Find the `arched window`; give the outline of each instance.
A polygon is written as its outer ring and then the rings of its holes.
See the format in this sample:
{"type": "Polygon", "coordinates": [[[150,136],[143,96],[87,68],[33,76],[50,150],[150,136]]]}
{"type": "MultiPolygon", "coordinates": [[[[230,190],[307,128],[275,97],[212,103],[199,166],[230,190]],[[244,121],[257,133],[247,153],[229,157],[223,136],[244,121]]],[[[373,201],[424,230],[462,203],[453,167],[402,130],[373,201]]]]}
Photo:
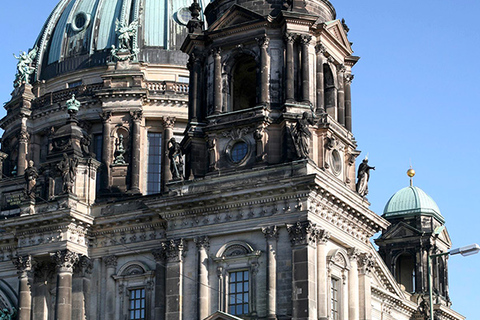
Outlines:
{"type": "Polygon", "coordinates": [[[336,96],[335,92],[336,92],[334,77],[331,69],[328,64],[323,64],[324,84],[324,103],[325,109],[329,115],[336,119],[336,112],[335,108],[336,104],[336,96]]]}
{"type": "Polygon", "coordinates": [[[231,96],[232,100],[233,111],[241,110],[254,107],[257,101],[257,70],[255,58],[245,55],[238,59],[233,69],[232,76],[232,92],[231,96]]]}
{"type": "Polygon", "coordinates": [[[407,292],[415,292],[415,261],[414,256],[408,253],[404,253],[397,257],[395,267],[395,276],[398,283],[402,284],[407,292]]]}

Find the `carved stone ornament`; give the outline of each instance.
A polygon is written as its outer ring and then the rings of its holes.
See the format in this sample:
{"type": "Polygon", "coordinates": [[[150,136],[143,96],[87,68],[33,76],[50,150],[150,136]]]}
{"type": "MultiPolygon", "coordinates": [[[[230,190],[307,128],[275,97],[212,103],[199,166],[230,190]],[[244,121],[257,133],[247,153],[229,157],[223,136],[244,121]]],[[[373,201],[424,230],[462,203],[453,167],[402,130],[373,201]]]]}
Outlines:
{"type": "Polygon", "coordinates": [[[318,229],[317,236],[317,244],[326,244],[328,241],[331,235],[330,232],[327,231],[323,229],[318,229]]]}
{"type": "Polygon", "coordinates": [[[73,272],[74,265],[79,261],[79,257],[78,254],[69,250],[61,250],[63,251],[58,251],[52,255],[52,257],[58,268],[60,272],[61,271],[69,272],[73,272]]]}
{"type": "Polygon", "coordinates": [[[173,128],[176,120],[176,117],[170,117],[168,116],[163,118],[163,125],[164,129],[169,129],[173,128]]]}
{"type": "Polygon", "coordinates": [[[64,152],[63,156],[63,160],[57,164],[57,169],[60,173],[63,181],[63,192],[67,194],[73,194],[73,188],[75,183],[76,177],[76,171],[78,164],[78,159],[68,156],[64,152]]]}
{"type": "Polygon", "coordinates": [[[320,43],[316,45],[315,48],[317,54],[324,54],[326,53],[326,49],[324,45],[320,43]]]}
{"type": "Polygon", "coordinates": [[[17,136],[17,137],[19,141],[25,143],[29,141],[30,136],[26,129],[21,129],[17,136]]]}
{"type": "Polygon", "coordinates": [[[261,37],[255,38],[255,39],[260,47],[268,48],[267,47],[269,46],[270,40],[267,36],[263,36],[261,37]]]}
{"type": "Polygon", "coordinates": [[[360,271],[364,274],[370,274],[373,269],[375,265],[374,259],[372,255],[369,253],[363,253],[358,256],[358,265],[359,271],[360,271]]]}
{"type": "Polygon", "coordinates": [[[345,80],[347,84],[351,84],[354,78],[354,75],[352,74],[346,74],[345,76],[345,80]]]}
{"type": "Polygon", "coordinates": [[[336,147],[338,143],[337,139],[333,136],[331,137],[326,137],[325,140],[325,145],[326,149],[331,150],[332,150],[336,147]]]}
{"type": "Polygon", "coordinates": [[[16,256],[12,257],[12,261],[15,266],[19,272],[26,272],[31,271],[33,263],[32,258],[30,255],[25,255],[23,256],[16,256]]]}
{"type": "Polygon", "coordinates": [[[295,125],[291,125],[290,130],[292,140],[294,144],[296,155],[299,159],[305,159],[309,157],[310,139],[312,135],[308,127],[315,124],[314,122],[313,115],[308,112],[304,112],[301,118],[298,119],[295,125]]]}
{"type": "Polygon", "coordinates": [[[273,239],[274,240],[278,239],[278,230],[277,226],[267,226],[269,227],[264,227],[263,226],[262,231],[266,239],[269,240],[273,239]]]}
{"type": "Polygon", "coordinates": [[[299,39],[301,44],[304,45],[308,45],[312,39],[312,36],[308,35],[300,35],[299,39]]]}
{"type": "Polygon", "coordinates": [[[133,122],[140,122],[142,119],[143,115],[142,111],[130,111],[130,115],[133,122]]]}
{"type": "Polygon", "coordinates": [[[284,38],[285,42],[289,43],[293,43],[297,37],[297,35],[292,33],[286,33],[284,36],[284,38]]]}
{"type": "Polygon", "coordinates": [[[296,224],[287,226],[287,230],[289,234],[292,245],[305,245],[309,244],[313,245],[316,243],[318,232],[316,225],[309,221],[305,221],[301,222],[297,222],[296,224]]]}
{"type": "Polygon", "coordinates": [[[183,257],[183,253],[186,248],[185,247],[185,241],[182,239],[173,239],[162,243],[162,247],[163,246],[165,251],[166,259],[171,262],[177,262],[181,261],[183,257]]]}
{"type": "Polygon", "coordinates": [[[116,268],[117,264],[117,260],[118,260],[116,256],[112,255],[105,257],[104,260],[105,264],[107,268],[116,268]]]}
{"type": "Polygon", "coordinates": [[[196,244],[198,249],[199,248],[208,249],[210,245],[210,240],[208,236],[200,236],[193,239],[196,244]]]}
{"type": "Polygon", "coordinates": [[[111,121],[112,113],[113,112],[107,111],[104,112],[99,115],[104,123],[109,122],[111,121]]]}
{"type": "Polygon", "coordinates": [[[229,137],[233,140],[241,139],[244,136],[249,132],[249,128],[244,127],[242,128],[236,128],[229,131],[222,132],[224,137],[229,137]]]}
{"type": "Polygon", "coordinates": [[[75,94],[72,94],[72,95],[71,99],[67,100],[66,103],[67,111],[70,115],[71,117],[78,112],[81,105],[81,103],[75,98],[75,94]]]}
{"type": "Polygon", "coordinates": [[[85,276],[92,273],[93,265],[92,260],[86,256],[82,255],[79,260],[78,264],[77,264],[75,269],[76,273],[77,273],[82,276],[85,276]]]}

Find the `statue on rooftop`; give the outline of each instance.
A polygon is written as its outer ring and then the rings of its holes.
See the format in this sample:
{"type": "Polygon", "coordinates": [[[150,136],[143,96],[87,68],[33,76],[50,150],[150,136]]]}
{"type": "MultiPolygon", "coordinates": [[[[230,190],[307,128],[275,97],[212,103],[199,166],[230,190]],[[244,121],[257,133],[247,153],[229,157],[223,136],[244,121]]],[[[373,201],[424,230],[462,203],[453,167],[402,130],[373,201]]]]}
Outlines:
{"type": "Polygon", "coordinates": [[[375,170],[375,167],[372,167],[368,165],[368,157],[365,157],[365,158],[359,166],[357,177],[356,190],[359,195],[363,197],[365,197],[368,193],[368,183],[371,169],[375,170]]]}
{"type": "Polygon", "coordinates": [[[20,56],[17,57],[14,53],[13,56],[18,60],[17,67],[17,73],[15,77],[14,86],[19,87],[23,83],[30,83],[30,75],[34,72],[35,68],[32,66],[35,58],[37,55],[37,47],[35,47],[27,53],[24,51],[20,52],[20,56]]]}
{"type": "Polygon", "coordinates": [[[130,51],[132,50],[131,40],[135,35],[137,30],[138,24],[138,20],[134,20],[134,21],[127,25],[124,21],[121,21],[117,19],[115,23],[116,26],[115,31],[117,32],[119,44],[119,49],[122,50],[122,49],[130,51]]]}

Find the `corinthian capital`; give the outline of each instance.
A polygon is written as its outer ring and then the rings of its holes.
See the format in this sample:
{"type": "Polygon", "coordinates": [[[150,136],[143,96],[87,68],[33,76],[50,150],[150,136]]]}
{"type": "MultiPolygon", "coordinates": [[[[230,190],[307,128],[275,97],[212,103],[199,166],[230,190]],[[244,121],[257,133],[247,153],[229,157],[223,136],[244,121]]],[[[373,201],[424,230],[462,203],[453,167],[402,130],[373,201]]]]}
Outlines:
{"type": "Polygon", "coordinates": [[[299,39],[301,44],[304,45],[308,45],[312,39],[312,36],[308,35],[300,35],[299,39]]]}
{"type": "Polygon", "coordinates": [[[61,250],[63,251],[58,251],[52,255],[52,257],[57,266],[57,269],[60,271],[71,272],[72,274],[74,266],[79,260],[79,258],[78,254],[69,250],[61,250]]]}
{"type": "Polygon", "coordinates": [[[345,80],[347,84],[351,84],[354,78],[354,75],[352,74],[345,74],[345,80]]]}
{"type": "Polygon", "coordinates": [[[370,274],[374,267],[374,259],[371,253],[363,253],[358,256],[358,267],[360,272],[367,275],[370,274]]]}
{"type": "Polygon", "coordinates": [[[202,249],[208,249],[210,244],[210,240],[208,236],[200,236],[196,238],[195,237],[194,241],[196,244],[198,249],[204,248],[202,249]]]}
{"type": "Polygon", "coordinates": [[[163,125],[165,129],[169,129],[173,128],[176,120],[176,117],[165,116],[167,117],[163,117],[163,125]]]}
{"type": "Polygon", "coordinates": [[[269,46],[270,40],[266,35],[261,37],[256,38],[256,40],[259,46],[262,47],[267,48],[269,46]]]}
{"type": "Polygon", "coordinates": [[[161,244],[164,249],[167,261],[172,262],[178,262],[182,261],[183,257],[183,254],[186,248],[185,247],[185,241],[182,239],[172,239],[161,244]]]}
{"type": "Polygon", "coordinates": [[[293,43],[297,37],[297,35],[293,33],[286,33],[284,36],[284,41],[288,43],[293,43]]]}
{"type": "Polygon", "coordinates": [[[116,268],[117,264],[117,260],[118,260],[116,256],[112,255],[105,257],[104,260],[105,264],[107,268],[116,268]]]}
{"type": "Polygon", "coordinates": [[[22,273],[28,272],[32,270],[32,257],[29,255],[26,255],[22,256],[18,256],[12,257],[12,261],[15,266],[17,269],[19,274],[22,273]]]}
{"type": "Polygon", "coordinates": [[[143,114],[141,110],[137,111],[130,111],[131,118],[133,122],[140,122],[142,120],[143,114]]]}
{"type": "Polygon", "coordinates": [[[305,245],[309,244],[311,245],[315,245],[317,239],[318,231],[317,226],[310,221],[304,221],[302,222],[298,222],[293,225],[287,225],[287,230],[289,234],[292,245],[305,245]]]}
{"type": "Polygon", "coordinates": [[[272,239],[274,240],[278,239],[278,230],[277,226],[271,226],[267,227],[263,227],[262,230],[262,231],[267,241],[272,239]]]}

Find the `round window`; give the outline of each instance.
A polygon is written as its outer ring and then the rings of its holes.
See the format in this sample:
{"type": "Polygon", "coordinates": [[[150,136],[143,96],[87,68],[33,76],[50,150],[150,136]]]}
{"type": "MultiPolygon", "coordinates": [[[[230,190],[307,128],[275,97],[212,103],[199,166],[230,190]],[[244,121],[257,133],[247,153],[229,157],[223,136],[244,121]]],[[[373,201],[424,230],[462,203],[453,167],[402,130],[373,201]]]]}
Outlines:
{"type": "Polygon", "coordinates": [[[248,148],[247,143],[243,141],[240,141],[235,143],[232,147],[230,151],[232,161],[235,163],[240,163],[246,156],[248,152],[248,148]]]}
{"type": "Polygon", "coordinates": [[[342,167],[342,162],[340,152],[339,154],[338,150],[334,149],[331,154],[331,164],[333,172],[338,175],[341,171],[342,167]]]}
{"type": "Polygon", "coordinates": [[[72,25],[72,29],[76,32],[82,31],[83,30],[87,28],[90,22],[90,15],[89,15],[84,12],[78,12],[74,18],[72,25]]]}

